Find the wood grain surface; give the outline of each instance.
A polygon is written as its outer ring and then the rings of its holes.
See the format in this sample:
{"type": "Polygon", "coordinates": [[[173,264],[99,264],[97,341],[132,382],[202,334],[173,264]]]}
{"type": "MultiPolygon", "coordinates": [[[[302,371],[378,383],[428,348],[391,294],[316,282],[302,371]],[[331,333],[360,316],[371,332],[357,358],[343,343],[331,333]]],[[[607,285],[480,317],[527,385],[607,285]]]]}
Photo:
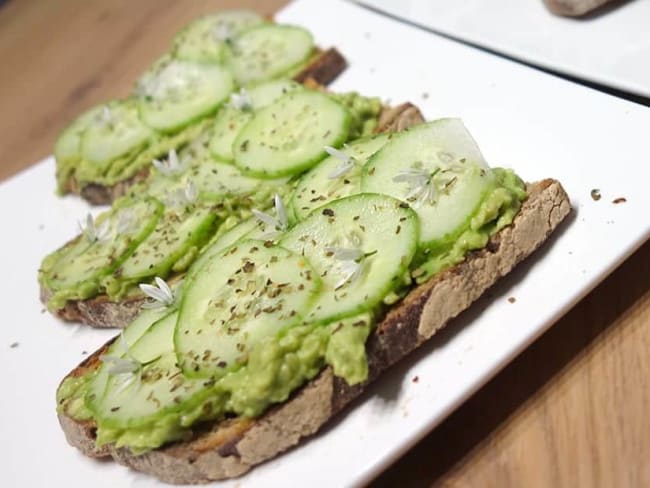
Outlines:
{"type": "MultiPolygon", "coordinates": [[[[650,242],[646,244],[554,326],[546,334],[374,482],[376,486],[542,487],[650,487],[650,242]]],[[[281,0],[195,0],[191,1],[165,0],[8,0],[0,9],[0,181],[50,153],[56,135],[76,114],[98,102],[127,94],[138,74],[168,47],[171,36],[186,22],[204,12],[237,6],[252,8],[268,15],[285,3],[281,0]]]]}

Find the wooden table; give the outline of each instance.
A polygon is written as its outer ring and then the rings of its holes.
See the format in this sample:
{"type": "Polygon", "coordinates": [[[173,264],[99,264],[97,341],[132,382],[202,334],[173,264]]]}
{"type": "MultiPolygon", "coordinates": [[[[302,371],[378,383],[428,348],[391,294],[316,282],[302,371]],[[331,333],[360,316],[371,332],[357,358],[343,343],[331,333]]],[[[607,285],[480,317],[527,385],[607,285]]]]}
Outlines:
{"type": "MultiPolygon", "coordinates": [[[[553,327],[546,334],[401,459],[376,480],[377,486],[480,486],[511,487],[534,486],[575,487],[582,486],[623,487],[650,486],[650,242],[645,245],[553,327]]],[[[183,24],[202,13],[238,5],[256,9],[267,15],[284,4],[284,0],[215,0],[211,1],[145,0],[57,0],[9,0],[0,11],[0,180],[50,154],[56,134],[79,112],[97,102],[127,94],[138,74],[167,47],[172,34],[183,24]]]]}

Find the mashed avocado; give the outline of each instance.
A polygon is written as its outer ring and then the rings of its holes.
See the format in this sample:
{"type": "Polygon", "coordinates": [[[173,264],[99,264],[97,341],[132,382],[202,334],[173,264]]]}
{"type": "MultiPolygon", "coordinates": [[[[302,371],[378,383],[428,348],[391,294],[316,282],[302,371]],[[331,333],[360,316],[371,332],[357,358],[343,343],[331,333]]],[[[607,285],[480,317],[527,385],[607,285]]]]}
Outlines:
{"type": "Polygon", "coordinates": [[[434,249],[423,249],[420,257],[421,263],[411,274],[418,284],[425,282],[432,276],[464,260],[466,254],[470,251],[483,248],[487,243],[490,237],[504,227],[511,224],[519,209],[522,201],[526,198],[525,184],[513,171],[495,167],[492,171],[495,176],[495,184],[483,200],[474,214],[468,221],[466,228],[450,242],[434,249]]]}
{"type": "Polygon", "coordinates": [[[352,122],[348,139],[351,140],[372,134],[378,123],[378,118],[382,108],[382,104],[380,99],[375,97],[365,97],[355,92],[347,93],[334,93],[328,94],[331,98],[337,101],[346,107],[352,115],[352,122]]]}
{"type": "MultiPolygon", "coordinates": [[[[97,424],[97,444],[115,443],[116,447],[129,446],[133,452],[140,453],[158,447],[167,442],[184,438],[191,433],[190,427],[197,422],[220,418],[227,412],[247,417],[259,416],[270,404],[285,401],[294,390],[319,373],[325,364],[331,365],[335,373],[353,385],[366,380],[368,371],[365,353],[365,341],[371,329],[370,316],[365,315],[341,320],[327,325],[306,325],[294,327],[261,343],[251,351],[248,361],[245,365],[215,381],[203,381],[206,386],[174,408],[164,408],[161,412],[129,422],[128,427],[117,425],[114,420],[95,413],[95,420],[97,424]]],[[[57,390],[58,411],[78,420],[87,420],[93,417],[93,411],[88,405],[88,394],[90,382],[96,373],[89,373],[84,376],[66,379],[57,390]]],[[[142,385],[143,391],[133,395],[133,401],[141,401],[140,397],[149,392],[145,374],[142,385]]],[[[146,398],[153,398],[150,393],[146,398]]]]}
{"type": "MultiPolygon", "coordinates": [[[[89,401],[89,386],[96,372],[91,372],[84,376],[65,379],[57,393],[58,409],[78,420],[94,419],[97,425],[97,445],[113,443],[117,446],[127,446],[135,453],[142,453],[172,441],[186,438],[191,435],[191,427],[199,422],[222,418],[228,414],[251,418],[261,415],[270,405],[287,400],[293,391],[315,376],[328,364],[336,375],[343,378],[351,385],[367,380],[368,372],[365,344],[373,325],[372,315],[366,314],[336,321],[327,325],[305,324],[294,326],[276,336],[266,338],[252,348],[245,363],[217,378],[205,380],[185,379],[189,397],[180,397],[169,405],[138,418],[129,418],[125,425],[96,410],[89,401]]],[[[414,280],[420,282],[464,259],[468,251],[484,247],[490,236],[511,223],[526,195],[524,183],[510,170],[494,169],[495,183],[469,220],[465,229],[447,245],[422,253],[419,266],[412,273],[414,280]]],[[[149,400],[159,376],[154,375],[152,385],[148,385],[145,373],[142,385],[143,391],[134,394],[136,402],[144,396],[149,400]]],[[[387,294],[385,301],[395,302],[411,288],[405,284],[399,284],[387,294]]],[[[167,375],[180,374],[171,345],[171,352],[167,352],[167,375]]]]}
{"type": "Polygon", "coordinates": [[[171,135],[156,134],[155,138],[106,164],[101,165],[86,161],[80,157],[78,148],[74,153],[68,147],[66,151],[55,149],[57,167],[56,172],[58,191],[63,193],[69,188],[70,178],[74,177],[79,187],[93,183],[105,186],[112,186],[133,176],[140,170],[149,166],[152,160],[165,155],[172,149],[177,149],[195,139],[213,120],[209,117],[198,123],[194,123],[171,135]]]}

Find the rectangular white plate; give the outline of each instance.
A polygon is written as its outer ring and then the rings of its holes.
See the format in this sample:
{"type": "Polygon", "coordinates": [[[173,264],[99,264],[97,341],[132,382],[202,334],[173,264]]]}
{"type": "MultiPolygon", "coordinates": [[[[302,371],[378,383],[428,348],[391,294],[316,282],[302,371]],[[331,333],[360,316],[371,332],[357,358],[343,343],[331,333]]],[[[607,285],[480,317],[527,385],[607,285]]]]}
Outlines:
{"type": "MultiPolygon", "coordinates": [[[[360,90],[396,101],[410,100],[422,106],[427,117],[461,116],[491,163],[515,167],[521,176],[531,181],[551,176],[563,181],[576,209],[576,216],[534,257],[506,279],[483,300],[420,351],[389,373],[322,435],[226,486],[340,486],[360,484],[370,479],[424,435],[516,355],[648,238],[650,233],[647,136],[650,132],[649,109],[599,93],[395,22],[350,3],[300,0],[279,13],[279,20],[304,25],[313,32],[320,46],[337,45],[349,60],[351,66],[335,85],[336,90],[360,90]],[[589,197],[592,188],[601,188],[602,199],[596,203],[589,197]],[[628,202],[614,206],[611,201],[624,196],[628,202]],[[517,297],[514,305],[506,301],[509,296],[517,297]]],[[[54,197],[54,164],[50,158],[0,185],[3,236],[0,256],[2,309],[5,317],[0,328],[0,371],[4,372],[0,408],[0,456],[5,486],[63,486],[72,487],[159,486],[157,482],[110,462],[91,461],[67,445],[56,419],[54,395],[57,384],[69,370],[115,333],[64,324],[45,313],[38,299],[36,275],[41,258],[73,235],[89,208],[78,199],[54,197]]]]}
{"type": "Polygon", "coordinates": [[[540,0],[360,0],[365,4],[433,30],[525,61],[555,71],[650,98],[650,0],[631,0],[601,14],[581,19],[554,16],[540,0]]]}

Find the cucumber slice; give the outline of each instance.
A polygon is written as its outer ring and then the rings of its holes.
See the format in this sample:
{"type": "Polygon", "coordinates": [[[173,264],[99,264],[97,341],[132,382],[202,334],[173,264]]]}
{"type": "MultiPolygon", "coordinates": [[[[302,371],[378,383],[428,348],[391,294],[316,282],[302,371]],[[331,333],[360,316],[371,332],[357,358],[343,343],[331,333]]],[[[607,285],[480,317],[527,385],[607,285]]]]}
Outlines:
{"type": "Polygon", "coordinates": [[[218,63],[225,61],[228,51],[228,44],[232,38],[248,28],[264,22],[264,19],[254,12],[243,10],[234,10],[206,16],[195,20],[178,33],[174,39],[173,55],[179,59],[201,62],[218,63]]]}
{"type": "Polygon", "coordinates": [[[150,128],[143,124],[138,115],[137,103],[134,99],[110,102],[102,107],[89,122],[88,126],[81,137],[81,154],[83,159],[91,163],[102,165],[106,164],[121,156],[137,150],[147,144],[155,134],[150,128]]]}
{"type": "Polygon", "coordinates": [[[313,210],[332,201],[360,192],[360,179],[362,167],[372,155],[385,145],[391,136],[390,134],[379,134],[347,143],[341,150],[326,158],[300,178],[292,196],[290,203],[294,217],[298,220],[302,220],[313,210]]]}
{"type": "MultiPolygon", "coordinates": [[[[200,416],[209,417],[209,410],[191,415],[192,407],[203,404],[205,399],[215,395],[206,382],[188,379],[182,375],[176,364],[176,359],[173,350],[173,335],[178,313],[174,312],[154,323],[137,342],[126,351],[118,350],[110,355],[121,361],[119,366],[115,367],[118,363],[104,358],[104,363],[96,376],[92,379],[86,399],[86,403],[93,413],[98,425],[98,445],[103,443],[104,429],[142,429],[150,433],[157,429],[156,420],[166,417],[172,427],[177,421],[179,426],[175,431],[165,430],[166,437],[161,436],[161,444],[182,436],[185,432],[182,427],[190,424],[200,416]],[[184,415],[186,419],[178,419],[184,415]],[[173,419],[175,413],[179,415],[173,419]]],[[[131,449],[151,448],[152,439],[142,439],[143,445],[139,445],[140,439],[132,438],[128,441],[131,449]]],[[[118,440],[116,447],[121,445],[118,440]]]]}
{"type": "Polygon", "coordinates": [[[432,250],[453,240],[469,223],[470,219],[487,194],[494,186],[495,180],[474,140],[459,119],[440,119],[411,129],[403,133],[395,135],[390,142],[371,158],[363,169],[361,184],[362,191],[383,193],[405,201],[412,206],[420,218],[420,245],[432,250]]]}
{"type": "Polygon", "coordinates": [[[242,240],[256,229],[261,224],[256,218],[250,218],[241,222],[225,232],[212,243],[208,245],[194,262],[188,272],[188,280],[212,258],[240,240],[242,240]]]}
{"type": "Polygon", "coordinates": [[[81,136],[88,127],[92,125],[93,121],[100,117],[103,110],[106,105],[99,105],[88,110],[76,119],[65,129],[61,133],[55,143],[54,154],[57,162],[65,162],[71,160],[78,160],[81,156],[81,136]]]}
{"type": "Polygon", "coordinates": [[[231,103],[218,112],[214,124],[214,134],[210,141],[210,149],[213,155],[226,161],[232,161],[234,158],[232,146],[240,131],[252,117],[252,113],[272,103],[282,96],[301,87],[298,83],[288,80],[274,80],[261,83],[237,94],[231,95],[231,103]]]}
{"type": "Polygon", "coordinates": [[[287,79],[276,79],[259,83],[248,87],[247,92],[251,104],[252,110],[256,111],[273,103],[284,95],[294,91],[303,89],[302,85],[294,81],[287,79]]]}
{"type": "Polygon", "coordinates": [[[244,175],[239,168],[229,164],[206,158],[195,163],[184,175],[182,179],[186,184],[191,181],[198,191],[199,199],[203,201],[210,201],[221,200],[226,196],[230,197],[245,196],[254,194],[263,181],[244,175]]]}
{"type": "Polygon", "coordinates": [[[229,65],[232,70],[237,83],[243,85],[279,77],[307,60],[313,52],[314,46],[312,35],[306,30],[295,26],[272,24],[264,24],[248,29],[233,39],[231,43],[232,54],[229,60],[229,65]]]}
{"type": "Polygon", "coordinates": [[[47,285],[52,290],[74,290],[87,282],[96,288],[92,283],[97,279],[114,271],[153,230],[162,213],[162,205],[154,199],[145,199],[128,206],[121,207],[99,217],[96,222],[87,225],[85,233],[77,238],[48,272],[47,285]]]}
{"type": "MultiPolygon", "coordinates": [[[[121,331],[121,335],[115,339],[103,356],[118,357],[124,357],[124,352],[130,348],[157,322],[171,313],[170,310],[163,308],[153,308],[149,309],[143,309],[135,319],[125,328],[121,331]]],[[[107,367],[101,366],[93,378],[89,383],[86,397],[89,403],[100,400],[104,397],[110,377],[107,367]]]]}
{"type": "Polygon", "coordinates": [[[178,261],[189,253],[195,254],[210,234],[214,226],[216,216],[209,208],[198,208],[179,213],[169,209],[162,217],[153,231],[122,264],[114,273],[120,283],[141,281],[154,276],[167,276],[171,269],[178,261]]]}
{"type": "Polygon", "coordinates": [[[414,255],[417,247],[419,228],[417,215],[403,203],[388,196],[372,194],[358,194],[335,201],[323,207],[290,230],[280,242],[282,246],[296,253],[307,257],[323,282],[323,288],[315,305],[306,316],[306,320],[324,322],[360,313],[373,308],[400,282],[414,255]]]}
{"type": "Polygon", "coordinates": [[[210,152],[217,158],[230,162],[234,159],[232,147],[234,141],[241,130],[252,117],[251,111],[240,110],[229,106],[225,106],[218,112],[214,122],[213,128],[214,132],[209,144],[210,152]]]}
{"type": "Polygon", "coordinates": [[[166,59],[155,65],[152,72],[145,75],[138,84],[140,116],[147,125],[163,132],[170,132],[180,129],[196,119],[213,112],[228,96],[234,88],[231,74],[221,65],[202,64],[189,61],[166,59]]]}
{"type": "Polygon", "coordinates": [[[296,174],[311,167],[326,156],[325,146],[339,147],[347,138],[351,119],[350,113],[339,104],[324,94],[309,90],[300,90],[288,94],[256,113],[250,122],[243,128],[234,142],[233,149],[236,164],[246,173],[265,178],[272,178],[296,174]]]}
{"type": "Polygon", "coordinates": [[[299,322],[302,314],[308,310],[320,287],[320,282],[305,258],[277,246],[266,247],[264,241],[244,240],[210,259],[193,277],[185,287],[174,339],[178,362],[185,375],[195,377],[217,377],[245,362],[250,349],[266,337],[273,336],[279,331],[299,322]]]}

